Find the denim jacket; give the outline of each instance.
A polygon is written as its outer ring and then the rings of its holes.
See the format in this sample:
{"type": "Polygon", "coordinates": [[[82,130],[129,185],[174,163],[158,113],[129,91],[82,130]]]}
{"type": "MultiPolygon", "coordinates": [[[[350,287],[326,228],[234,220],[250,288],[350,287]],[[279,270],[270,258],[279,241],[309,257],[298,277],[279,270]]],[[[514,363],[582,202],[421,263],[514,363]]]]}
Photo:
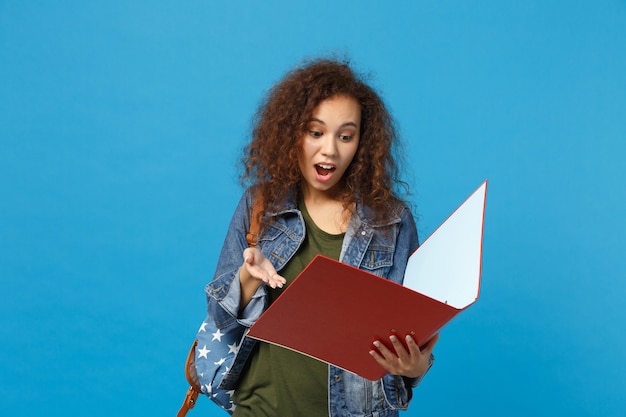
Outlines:
{"type": "MultiPolygon", "coordinates": [[[[373,223],[370,208],[357,203],[355,212],[350,221],[342,246],[340,261],[402,284],[408,258],[418,247],[417,231],[411,212],[402,205],[397,205],[390,216],[378,223],[373,223]]],[[[260,287],[244,310],[240,313],[240,294],[239,269],[242,263],[242,252],[247,247],[246,234],[250,226],[250,215],[253,203],[249,189],[242,197],[232,218],[220,256],[214,278],[206,287],[209,315],[220,330],[239,325],[250,327],[268,307],[268,298],[265,285],[260,287]]],[[[412,396],[412,388],[416,386],[421,378],[411,379],[389,374],[377,381],[370,381],[347,371],[329,365],[329,416],[363,416],[392,417],[398,415],[398,410],[406,409],[412,396]]],[[[296,190],[294,188],[277,210],[268,214],[273,220],[258,240],[258,248],[272,263],[277,271],[281,270],[296,252],[304,240],[305,226],[301,213],[297,208],[296,190]]],[[[240,347],[232,367],[223,378],[220,389],[234,389],[256,341],[246,337],[240,347]]]]}

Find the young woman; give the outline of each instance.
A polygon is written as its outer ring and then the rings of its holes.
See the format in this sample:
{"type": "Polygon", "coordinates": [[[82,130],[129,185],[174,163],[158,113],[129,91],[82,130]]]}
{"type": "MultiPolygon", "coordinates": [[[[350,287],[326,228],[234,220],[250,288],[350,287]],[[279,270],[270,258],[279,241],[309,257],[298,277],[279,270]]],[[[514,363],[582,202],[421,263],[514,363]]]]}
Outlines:
{"type": "MultiPolygon", "coordinates": [[[[418,247],[417,230],[411,213],[398,196],[398,167],[393,157],[396,141],[393,121],[380,97],[344,62],[320,59],[293,69],[269,93],[258,111],[251,141],[244,153],[244,182],[249,185],[232,218],[213,281],[207,287],[208,311],[219,329],[238,324],[250,327],[308,263],[319,253],[402,284],[407,259],[418,247]],[[249,248],[246,239],[255,200],[262,205],[258,248],[249,248]]],[[[412,338],[401,340],[391,335],[392,351],[378,341],[370,354],[389,373],[379,381],[370,381],[301,354],[270,344],[245,339],[235,362],[225,378],[235,390],[236,416],[397,416],[398,410],[407,409],[414,388],[432,365],[432,352],[437,336],[421,350],[412,338]]]]}

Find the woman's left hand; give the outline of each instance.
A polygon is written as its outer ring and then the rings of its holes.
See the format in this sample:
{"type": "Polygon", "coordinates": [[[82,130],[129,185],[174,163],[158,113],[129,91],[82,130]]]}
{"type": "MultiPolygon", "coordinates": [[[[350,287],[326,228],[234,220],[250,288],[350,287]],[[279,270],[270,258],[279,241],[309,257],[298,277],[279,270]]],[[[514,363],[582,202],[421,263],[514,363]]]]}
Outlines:
{"type": "Polygon", "coordinates": [[[433,338],[424,345],[421,349],[410,335],[406,337],[406,344],[408,351],[404,344],[394,335],[390,335],[390,340],[394,348],[395,353],[378,340],[373,343],[377,350],[371,350],[370,353],[375,360],[386,370],[391,374],[414,378],[424,375],[428,371],[430,359],[433,349],[439,338],[439,334],[436,334],[433,338]]]}

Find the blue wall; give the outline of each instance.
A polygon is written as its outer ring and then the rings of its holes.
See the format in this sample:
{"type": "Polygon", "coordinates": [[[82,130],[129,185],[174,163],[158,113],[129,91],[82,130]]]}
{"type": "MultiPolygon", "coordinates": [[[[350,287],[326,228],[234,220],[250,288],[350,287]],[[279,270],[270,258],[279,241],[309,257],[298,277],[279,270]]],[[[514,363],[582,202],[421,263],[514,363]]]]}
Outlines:
{"type": "MultiPolygon", "coordinates": [[[[485,177],[490,179],[485,234],[481,299],[444,329],[436,350],[437,362],[406,415],[621,416],[626,408],[626,337],[623,301],[626,291],[624,154],[626,149],[626,2],[617,0],[596,2],[516,1],[444,2],[440,1],[252,2],[181,1],[36,2],[0,0],[0,330],[0,411],[20,415],[173,415],[184,395],[183,361],[204,312],[203,285],[210,280],[229,218],[241,192],[237,182],[238,156],[248,137],[250,118],[265,90],[302,57],[332,52],[349,55],[362,70],[370,72],[397,119],[406,144],[420,233],[424,239],[485,177]]],[[[206,399],[191,415],[221,415],[206,399]]]]}

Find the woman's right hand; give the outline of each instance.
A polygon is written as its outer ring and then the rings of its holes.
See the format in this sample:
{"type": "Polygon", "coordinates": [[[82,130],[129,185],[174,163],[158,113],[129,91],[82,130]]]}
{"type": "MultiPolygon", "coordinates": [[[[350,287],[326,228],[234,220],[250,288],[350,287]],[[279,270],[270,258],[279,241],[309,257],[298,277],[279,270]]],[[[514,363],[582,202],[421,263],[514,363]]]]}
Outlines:
{"type": "Polygon", "coordinates": [[[243,252],[244,263],[241,268],[240,278],[243,283],[252,279],[259,280],[272,288],[282,288],[286,283],[285,278],[279,275],[269,260],[256,248],[246,248],[243,252]]]}

